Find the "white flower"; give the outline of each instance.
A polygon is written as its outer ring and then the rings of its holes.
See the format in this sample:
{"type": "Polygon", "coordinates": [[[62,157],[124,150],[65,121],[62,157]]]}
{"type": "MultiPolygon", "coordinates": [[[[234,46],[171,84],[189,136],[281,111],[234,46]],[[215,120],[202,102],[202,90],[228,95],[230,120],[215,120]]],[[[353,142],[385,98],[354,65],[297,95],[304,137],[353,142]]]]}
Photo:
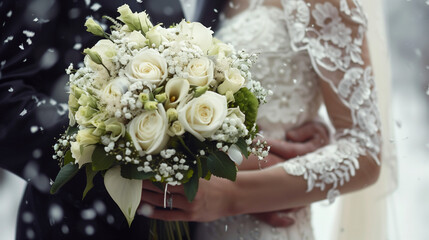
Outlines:
{"type": "Polygon", "coordinates": [[[184,126],[185,130],[189,132],[201,141],[203,141],[207,138],[213,135],[213,134],[222,124],[227,114],[227,104],[226,97],[216,93],[208,91],[201,96],[192,100],[187,103],[184,101],[181,102],[178,107],[178,118],[181,124],[184,126]]]}
{"type": "Polygon", "coordinates": [[[174,121],[168,130],[168,134],[173,137],[173,136],[177,135],[178,136],[183,135],[185,132],[185,130],[183,126],[180,122],[181,121],[174,121]]]}
{"type": "Polygon", "coordinates": [[[90,50],[97,52],[101,58],[103,65],[95,63],[91,59],[89,55],[85,56],[84,60],[85,66],[89,67],[96,73],[94,79],[96,83],[99,88],[105,84],[109,78],[109,72],[112,74],[115,72],[116,68],[115,64],[112,61],[113,57],[115,57],[117,53],[117,45],[113,43],[113,42],[109,40],[104,39],[97,42],[90,50]],[[110,71],[108,72],[105,67],[110,71]]]}
{"type": "Polygon", "coordinates": [[[241,75],[240,70],[236,69],[237,68],[232,68],[225,72],[225,79],[223,83],[219,85],[217,89],[219,93],[224,94],[228,91],[230,91],[233,93],[237,92],[240,88],[244,85],[245,81],[244,77],[241,75]]]}
{"type": "Polygon", "coordinates": [[[191,39],[191,43],[195,44],[200,47],[203,52],[207,53],[207,52],[212,46],[212,37],[213,31],[198,22],[195,22],[189,23],[184,20],[178,25],[178,27],[180,34],[189,35],[187,36],[191,39]]]}
{"type": "Polygon", "coordinates": [[[243,161],[243,157],[240,150],[236,144],[234,144],[230,146],[227,153],[231,160],[237,164],[235,165],[241,165],[242,161],[243,161]]]}
{"type": "Polygon", "coordinates": [[[160,84],[167,76],[167,64],[164,58],[156,51],[152,49],[145,49],[132,59],[126,68],[126,74],[130,79],[131,82],[141,81],[144,84],[151,87],[160,84]]]}
{"type": "Polygon", "coordinates": [[[70,145],[71,145],[70,149],[72,156],[77,162],[79,166],[80,169],[84,164],[89,163],[92,161],[92,154],[96,146],[94,145],[86,145],[88,146],[82,145],[82,149],[80,144],[77,142],[71,142],[70,145]]]}
{"type": "Polygon", "coordinates": [[[167,98],[166,106],[169,107],[176,107],[188,94],[189,88],[190,90],[190,85],[189,83],[186,79],[174,78],[170,80],[169,80],[166,85],[165,87],[165,91],[167,98]]]}
{"type": "Polygon", "coordinates": [[[245,120],[245,114],[240,111],[239,107],[235,107],[237,108],[232,108],[228,109],[228,115],[227,113],[228,118],[233,119],[240,122],[242,124],[244,124],[245,120]]]}
{"type": "Polygon", "coordinates": [[[112,109],[108,109],[110,113],[114,113],[115,112],[117,107],[120,107],[120,101],[123,94],[127,91],[130,84],[130,82],[124,77],[118,77],[109,83],[105,86],[101,93],[101,101],[103,101],[107,106],[112,107],[114,108],[112,109]]]}
{"type": "Polygon", "coordinates": [[[128,41],[127,40],[129,46],[130,45],[132,49],[138,49],[142,48],[146,46],[146,38],[142,35],[140,31],[134,31],[127,35],[128,41]]]}
{"type": "Polygon", "coordinates": [[[232,54],[233,50],[234,50],[232,46],[224,43],[219,40],[215,38],[213,38],[213,44],[211,49],[209,50],[208,55],[217,55],[218,58],[223,58],[228,56],[232,54]]]}
{"type": "Polygon", "coordinates": [[[136,117],[128,124],[127,129],[130,135],[132,140],[135,147],[138,151],[143,151],[147,154],[156,154],[160,152],[165,146],[168,140],[167,130],[168,128],[168,122],[167,118],[166,113],[162,104],[158,104],[158,110],[146,111],[142,113],[136,117]]]}
{"type": "Polygon", "coordinates": [[[202,86],[206,86],[213,80],[214,70],[214,66],[213,62],[209,59],[205,57],[200,58],[192,59],[189,63],[187,67],[187,71],[189,74],[188,80],[191,85],[202,86]]]}

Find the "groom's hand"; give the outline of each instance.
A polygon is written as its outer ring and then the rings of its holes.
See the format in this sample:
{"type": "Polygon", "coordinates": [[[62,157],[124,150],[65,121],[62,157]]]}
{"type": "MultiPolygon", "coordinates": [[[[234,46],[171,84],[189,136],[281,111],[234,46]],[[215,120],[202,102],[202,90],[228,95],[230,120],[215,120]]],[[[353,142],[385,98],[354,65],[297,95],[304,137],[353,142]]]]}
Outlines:
{"type": "Polygon", "coordinates": [[[308,122],[301,126],[287,132],[285,140],[266,140],[271,147],[270,153],[263,161],[259,161],[256,157],[252,155],[239,166],[239,170],[255,170],[272,166],[298,156],[301,156],[314,151],[328,144],[329,142],[329,132],[327,128],[323,123],[315,122],[308,122]]]}
{"type": "Polygon", "coordinates": [[[280,211],[252,214],[252,216],[253,216],[259,220],[274,227],[287,227],[291,226],[295,223],[294,219],[287,215],[290,213],[298,211],[302,209],[304,207],[297,207],[299,208],[294,208],[280,211]]]}
{"type": "Polygon", "coordinates": [[[268,139],[266,143],[271,146],[270,153],[274,154],[286,160],[295,157],[304,155],[314,151],[328,144],[329,142],[329,132],[324,124],[319,122],[308,122],[301,126],[287,132],[285,140],[272,140],[268,139]]]}

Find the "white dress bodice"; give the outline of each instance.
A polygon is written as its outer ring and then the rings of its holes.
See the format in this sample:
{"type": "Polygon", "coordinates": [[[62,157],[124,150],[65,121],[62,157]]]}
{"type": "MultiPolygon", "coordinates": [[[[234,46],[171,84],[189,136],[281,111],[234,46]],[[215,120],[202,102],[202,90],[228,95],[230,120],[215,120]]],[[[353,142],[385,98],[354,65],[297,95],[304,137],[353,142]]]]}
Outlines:
{"type": "MultiPolygon", "coordinates": [[[[310,58],[306,52],[292,52],[289,41],[289,37],[283,12],[279,8],[267,6],[262,6],[247,10],[230,19],[222,20],[220,29],[215,36],[226,43],[230,43],[237,49],[244,49],[249,52],[258,54],[258,59],[252,70],[252,77],[261,82],[264,87],[273,92],[267,99],[267,103],[260,106],[258,114],[258,124],[264,136],[269,138],[284,139],[286,131],[316,117],[321,101],[316,75],[311,66],[310,58]]],[[[234,216],[221,219],[213,222],[199,224],[198,235],[197,239],[299,239],[313,239],[310,208],[308,207],[297,212],[287,215],[295,220],[295,224],[288,228],[274,228],[260,221],[249,215],[234,216]]]]}

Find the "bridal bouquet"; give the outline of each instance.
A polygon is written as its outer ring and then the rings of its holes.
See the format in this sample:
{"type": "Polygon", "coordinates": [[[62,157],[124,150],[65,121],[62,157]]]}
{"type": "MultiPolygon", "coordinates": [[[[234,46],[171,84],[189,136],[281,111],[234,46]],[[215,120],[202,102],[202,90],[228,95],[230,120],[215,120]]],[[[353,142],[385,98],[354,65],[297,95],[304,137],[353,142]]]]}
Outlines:
{"type": "Polygon", "coordinates": [[[69,127],[54,146],[55,154],[53,158],[59,161],[61,168],[51,188],[51,193],[55,193],[82,168],[86,170],[87,184],[83,191],[83,198],[93,186],[93,179],[98,173],[103,176],[106,189],[131,225],[140,202],[143,180],[149,180],[161,188],[167,185],[183,185],[188,200],[192,201],[198,189],[199,178],[209,179],[213,175],[234,181],[242,156],[248,157],[251,152],[261,159],[268,154],[267,145],[260,141],[253,141],[257,133],[255,122],[259,104],[264,103],[267,92],[257,81],[252,80],[249,70],[256,56],[240,51],[235,51],[233,47],[212,37],[212,31],[199,23],[183,21],[166,29],[160,25],[153,26],[145,12],[133,13],[126,4],[118,8],[120,15],[117,20],[104,16],[113,23],[108,33],[90,17],[86,22],[87,31],[104,38],[85,50],[84,64],[76,70],[72,65],[66,70],[69,75],[70,92],[69,99],[69,127]]]}

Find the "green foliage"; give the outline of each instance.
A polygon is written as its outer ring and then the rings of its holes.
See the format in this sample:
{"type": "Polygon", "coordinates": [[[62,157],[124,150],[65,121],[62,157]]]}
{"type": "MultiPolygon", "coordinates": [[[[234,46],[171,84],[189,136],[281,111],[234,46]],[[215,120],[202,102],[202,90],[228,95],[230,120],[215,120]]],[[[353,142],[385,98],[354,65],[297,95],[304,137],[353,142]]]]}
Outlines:
{"type": "Polygon", "coordinates": [[[86,180],[87,178],[86,186],[83,193],[82,200],[84,199],[86,195],[94,186],[93,182],[93,178],[95,177],[98,172],[99,171],[93,171],[92,168],[92,164],[87,164],[85,165],[86,171],[86,180]]]}
{"type": "Polygon", "coordinates": [[[248,89],[244,87],[237,91],[234,95],[235,102],[233,104],[234,107],[239,107],[241,112],[245,113],[245,121],[244,123],[249,131],[251,131],[251,130],[255,124],[256,121],[259,104],[257,99],[252,92],[248,89]]]}
{"type": "Polygon", "coordinates": [[[239,138],[237,142],[235,143],[238,147],[239,148],[241,153],[246,157],[244,158],[248,158],[249,154],[247,147],[248,147],[248,146],[244,138],[239,138]]]}
{"type": "Polygon", "coordinates": [[[72,151],[68,150],[65,155],[64,158],[63,166],[68,164],[70,163],[74,163],[75,160],[74,159],[72,156],[71,152],[72,151]]]}
{"type": "Polygon", "coordinates": [[[59,189],[71,179],[74,177],[79,170],[78,164],[70,163],[61,168],[52,186],[51,187],[50,192],[51,194],[55,194],[59,189]]]}
{"type": "Polygon", "coordinates": [[[198,173],[194,173],[190,179],[189,181],[184,184],[184,191],[187,198],[189,202],[191,202],[193,201],[198,190],[199,182],[199,178],[200,178],[198,173]]]}
{"type": "Polygon", "coordinates": [[[101,145],[97,145],[94,150],[93,154],[92,155],[92,170],[95,171],[107,170],[108,169],[112,166],[115,161],[115,156],[106,154],[106,153],[103,146],[101,145]]]}
{"type": "Polygon", "coordinates": [[[130,164],[124,164],[126,165],[121,165],[121,176],[125,178],[130,179],[147,180],[152,178],[157,174],[154,172],[150,172],[146,173],[142,171],[138,171],[137,169],[138,165],[130,164]]]}
{"type": "Polygon", "coordinates": [[[79,128],[78,125],[74,125],[76,126],[69,126],[67,130],[66,131],[66,135],[71,136],[78,132],[79,128]]]}
{"type": "Polygon", "coordinates": [[[209,170],[213,175],[231,180],[231,181],[235,181],[236,180],[237,170],[235,163],[232,161],[226,153],[219,151],[213,151],[208,155],[207,160],[207,166],[209,170]]]}

